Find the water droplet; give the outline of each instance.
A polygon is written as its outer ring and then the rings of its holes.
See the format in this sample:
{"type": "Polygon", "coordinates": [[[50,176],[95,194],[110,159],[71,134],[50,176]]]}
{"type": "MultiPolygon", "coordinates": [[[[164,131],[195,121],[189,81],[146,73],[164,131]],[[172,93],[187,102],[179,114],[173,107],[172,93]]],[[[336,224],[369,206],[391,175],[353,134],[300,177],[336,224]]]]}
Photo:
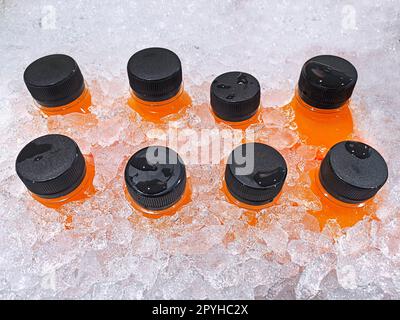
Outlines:
{"type": "Polygon", "coordinates": [[[246,85],[248,82],[248,80],[246,76],[244,75],[240,75],[237,79],[237,84],[242,85],[246,85]]]}
{"type": "Polygon", "coordinates": [[[160,179],[151,179],[153,180],[141,181],[137,183],[137,188],[142,192],[148,194],[155,194],[159,193],[163,191],[167,188],[167,183],[159,180],[160,179]]]}
{"type": "Polygon", "coordinates": [[[155,165],[149,164],[146,158],[147,157],[136,157],[132,160],[131,165],[134,167],[139,170],[144,171],[155,171],[157,170],[157,166],[155,165]]]}
{"type": "Polygon", "coordinates": [[[217,88],[224,89],[229,89],[232,87],[229,85],[223,84],[219,84],[218,83],[217,88]]]}
{"type": "Polygon", "coordinates": [[[349,141],[347,142],[346,142],[345,146],[348,152],[349,152],[355,156],[360,159],[365,159],[370,157],[371,153],[371,148],[367,145],[363,143],[359,142],[353,142],[349,141]]]}
{"type": "Polygon", "coordinates": [[[23,156],[19,157],[18,161],[20,162],[24,161],[28,159],[32,159],[32,157],[34,161],[37,161],[41,159],[36,160],[37,158],[42,157],[43,157],[43,154],[51,151],[54,153],[58,151],[58,149],[54,150],[52,145],[50,144],[40,144],[32,143],[32,147],[27,150],[24,154],[23,156]]]}
{"type": "Polygon", "coordinates": [[[271,171],[259,171],[254,175],[254,179],[260,186],[264,187],[268,187],[275,186],[276,184],[281,182],[285,175],[285,169],[281,167],[279,167],[271,171]]]}
{"type": "Polygon", "coordinates": [[[347,75],[343,72],[339,70],[334,69],[331,67],[321,63],[313,61],[306,66],[306,70],[308,75],[312,81],[323,85],[330,88],[336,88],[345,86],[349,84],[353,79],[347,75]]]}
{"type": "Polygon", "coordinates": [[[226,95],[226,99],[233,99],[235,96],[235,94],[231,93],[233,94],[229,94],[227,97],[226,95]]]}

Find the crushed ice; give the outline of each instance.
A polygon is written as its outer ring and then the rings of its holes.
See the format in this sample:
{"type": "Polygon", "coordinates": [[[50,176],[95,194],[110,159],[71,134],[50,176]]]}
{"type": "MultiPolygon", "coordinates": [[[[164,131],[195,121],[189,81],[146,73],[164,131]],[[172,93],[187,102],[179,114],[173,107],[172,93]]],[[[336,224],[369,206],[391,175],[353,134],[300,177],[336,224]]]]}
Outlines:
{"type": "Polygon", "coordinates": [[[47,2],[1,0],[0,5],[0,53],[5,63],[0,64],[0,142],[2,151],[0,159],[0,298],[91,298],[95,299],[110,298],[190,298],[311,299],[400,298],[400,155],[396,149],[400,144],[399,73],[392,70],[400,65],[400,9],[395,1],[338,1],[268,2],[260,0],[248,1],[196,1],[187,4],[180,1],[106,1],[99,7],[96,1],[47,2]],[[201,128],[212,120],[207,110],[208,85],[217,74],[231,70],[242,70],[254,74],[262,84],[263,126],[255,129],[259,138],[279,149],[286,157],[290,170],[283,205],[261,212],[255,227],[249,225],[241,210],[225,202],[219,193],[221,168],[214,165],[188,166],[196,200],[172,217],[153,221],[132,214],[122,192],[122,171],[125,159],[135,151],[162,138],[151,134],[154,125],[130,118],[130,112],[124,103],[129,89],[124,67],[132,53],[146,46],[165,46],[177,52],[183,62],[186,87],[195,102],[182,119],[173,119],[175,127],[201,128]],[[358,135],[364,137],[386,157],[390,170],[390,178],[384,190],[384,200],[378,213],[379,221],[362,221],[347,230],[341,230],[332,221],[321,232],[315,219],[304,210],[319,207],[318,199],[304,202],[310,196],[307,187],[295,189],[295,182],[304,170],[313,166],[314,148],[302,146],[295,152],[288,150],[299,140],[280,107],[290,100],[302,63],[308,58],[319,53],[331,53],[344,56],[358,66],[359,78],[353,101],[353,109],[358,135]],[[71,204],[65,207],[61,214],[45,208],[31,199],[14,173],[14,160],[21,147],[34,138],[48,132],[64,133],[74,138],[85,152],[93,152],[96,163],[96,195],[81,205],[71,204]],[[33,60],[43,55],[57,52],[71,54],[78,62],[93,94],[92,115],[70,115],[46,120],[38,114],[22,81],[23,70],[33,60]],[[72,229],[65,231],[65,218],[73,215],[72,229]],[[284,205],[294,201],[301,203],[299,207],[284,205]]]}

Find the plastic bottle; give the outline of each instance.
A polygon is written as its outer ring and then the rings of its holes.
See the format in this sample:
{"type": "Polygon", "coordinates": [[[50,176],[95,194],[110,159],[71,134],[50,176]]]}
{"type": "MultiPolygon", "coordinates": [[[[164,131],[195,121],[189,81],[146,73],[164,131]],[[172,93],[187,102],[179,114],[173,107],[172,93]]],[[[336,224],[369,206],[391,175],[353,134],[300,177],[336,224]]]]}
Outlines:
{"type": "Polygon", "coordinates": [[[353,130],[353,122],[351,112],[349,106],[350,98],[357,81],[357,72],[355,67],[351,63],[344,59],[336,56],[328,55],[322,55],[311,58],[303,65],[297,87],[294,97],[289,106],[294,112],[297,129],[302,139],[309,145],[314,145],[320,147],[329,148],[338,142],[351,138],[353,130]]]}
{"type": "Polygon", "coordinates": [[[311,182],[311,189],[315,195],[317,195],[321,201],[322,209],[318,211],[310,211],[319,221],[322,228],[329,219],[335,219],[341,227],[350,227],[367,215],[373,217],[376,207],[376,203],[373,198],[385,183],[388,177],[388,168],[386,163],[382,156],[373,148],[363,143],[354,141],[342,141],[333,146],[326,155],[321,164],[319,170],[313,170],[310,172],[311,182]]]}
{"type": "Polygon", "coordinates": [[[212,82],[210,90],[210,103],[212,112],[217,123],[225,123],[235,129],[241,129],[245,130],[249,125],[260,122],[260,85],[257,79],[248,73],[240,72],[234,72],[228,72],[220,75],[212,82]]]}
{"type": "Polygon", "coordinates": [[[59,208],[63,205],[69,202],[83,200],[94,194],[93,180],[95,173],[94,160],[92,155],[82,155],[78,145],[70,138],[66,136],[57,134],[50,134],[38,138],[28,143],[19,153],[16,160],[16,170],[17,174],[30,192],[32,197],[44,205],[51,208],[59,208]]]}
{"type": "Polygon", "coordinates": [[[260,143],[247,143],[239,146],[233,150],[228,159],[225,170],[225,175],[222,189],[228,201],[242,208],[252,210],[260,210],[276,204],[278,200],[287,175],[287,166],[285,160],[279,152],[270,146],[260,143]]]}
{"type": "Polygon", "coordinates": [[[125,170],[125,193],[126,197],[134,209],[149,218],[158,218],[165,216],[172,215],[184,205],[190,202],[191,198],[191,191],[190,184],[186,176],[186,171],[184,163],[177,153],[168,147],[158,146],[151,146],[140,150],[133,155],[127,163],[125,170]]]}
{"type": "Polygon", "coordinates": [[[54,54],[40,58],[29,65],[24,72],[24,82],[39,108],[45,116],[58,115],[62,115],[75,112],[84,113],[88,113],[91,105],[91,96],[88,88],[86,87],[83,76],[76,61],[69,56],[62,54],[54,54]]]}
{"type": "Polygon", "coordinates": [[[191,104],[191,98],[184,90],[182,78],[182,68],[180,58],[173,52],[164,48],[148,48],[137,52],[129,59],[127,67],[128,74],[131,91],[131,95],[128,101],[128,105],[147,121],[158,122],[162,122],[162,118],[172,114],[176,114],[191,104]]]}

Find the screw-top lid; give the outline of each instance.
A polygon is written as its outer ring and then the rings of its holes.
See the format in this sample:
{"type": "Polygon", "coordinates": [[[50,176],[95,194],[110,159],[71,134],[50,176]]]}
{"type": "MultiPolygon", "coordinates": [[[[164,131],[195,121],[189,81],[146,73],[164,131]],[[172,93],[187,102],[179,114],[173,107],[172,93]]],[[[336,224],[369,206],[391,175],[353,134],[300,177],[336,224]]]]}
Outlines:
{"type": "Polygon", "coordinates": [[[259,143],[248,143],[240,146],[233,150],[228,159],[225,171],[225,179],[226,185],[229,191],[235,198],[244,203],[252,205],[262,205],[270,202],[278,195],[282,188],[287,174],[287,166],[285,161],[281,154],[273,148],[267,145],[259,143]]]}
{"type": "Polygon", "coordinates": [[[74,59],[69,56],[61,54],[54,54],[40,58],[29,65],[24,72],[24,81],[33,98],[40,104],[47,107],[55,107],[65,105],[73,101],[81,95],[84,89],[84,79],[78,65],[74,59]]]}
{"type": "Polygon", "coordinates": [[[51,134],[37,138],[26,145],[19,153],[16,160],[16,171],[18,175],[27,188],[33,193],[44,198],[55,198],[66,195],[80,185],[86,173],[86,166],[84,158],[77,144],[70,138],[66,136],[57,134],[51,134]]]}
{"type": "Polygon", "coordinates": [[[348,100],[351,96],[357,81],[357,70],[350,62],[340,57],[329,55],[322,55],[311,58],[303,65],[298,83],[298,91],[302,100],[313,107],[323,109],[334,109],[339,107],[348,100]]]}
{"type": "Polygon", "coordinates": [[[178,56],[173,52],[164,48],[148,48],[137,52],[129,59],[127,68],[130,86],[134,93],[141,99],[147,101],[162,101],[173,97],[179,92],[182,82],[182,71],[181,62],[178,56]]]}
{"type": "Polygon", "coordinates": [[[229,72],[218,76],[211,84],[210,93],[210,102],[213,112],[220,118],[225,121],[236,122],[243,121],[252,117],[257,111],[260,105],[260,85],[257,79],[248,73],[238,72],[229,72]]]}
{"type": "Polygon", "coordinates": [[[388,168],[386,163],[382,156],[373,148],[363,143],[354,141],[344,141],[338,143],[331,148],[323,160],[321,164],[319,176],[321,184],[327,192],[337,199],[347,203],[359,203],[367,200],[373,197],[381,188],[385,183],[388,177],[388,168]]]}
{"type": "Polygon", "coordinates": [[[185,166],[182,160],[176,152],[168,147],[158,146],[152,146],[140,150],[133,155],[129,160],[125,169],[125,181],[127,189],[133,200],[145,209],[154,210],[162,210],[170,207],[180,200],[185,190],[186,182],[186,173],[185,166]]]}

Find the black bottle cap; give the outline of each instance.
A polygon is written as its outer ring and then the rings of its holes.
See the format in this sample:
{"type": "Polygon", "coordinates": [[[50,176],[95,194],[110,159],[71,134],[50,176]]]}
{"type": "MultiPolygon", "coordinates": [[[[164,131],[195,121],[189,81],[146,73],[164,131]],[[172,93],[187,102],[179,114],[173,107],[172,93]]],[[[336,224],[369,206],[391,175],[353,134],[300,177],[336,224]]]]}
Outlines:
{"type": "Polygon", "coordinates": [[[302,100],[313,107],[323,109],[334,109],[339,107],[345,103],[351,96],[357,81],[357,70],[350,62],[340,57],[329,55],[322,55],[311,58],[303,65],[298,83],[298,91],[302,100]]]}
{"type": "Polygon", "coordinates": [[[178,56],[173,52],[164,48],[148,48],[137,52],[129,59],[127,68],[130,86],[134,93],[141,99],[147,101],[162,101],[173,97],[179,92],[182,82],[182,71],[181,62],[178,56]]]}
{"type": "Polygon", "coordinates": [[[386,163],[382,156],[373,148],[363,143],[354,141],[344,141],[338,143],[331,148],[323,160],[320,167],[319,178],[321,183],[325,190],[335,198],[346,203],[358,203],[363,202],[373,197],[381,188],[385,183],[388,177],[388,168],[386,163]]]}
{"type": "Polygon", "coordinates": [[[66,136],[57,134],[51,134],[37,138],[26,145],[19,153],[16,160],[16,172],[29,191],[43,198],[56,198],[66,195],[79,186],[85,176],[86,170],[85,160],[77,144],[70,138],[66,136]]]}
{"type": "Polygon", "coordinates": [[[29,65],[24,72],[24,81],[33,98],[41,105],[48,107],[55,107],[65,105],[73,101],[81,95],[85,87],[83,76],[76,61],[69,56],[61,54],[54,54],[40,58],[29,65]]]}
{"type": "Polygon", "coordinates": [[[259,143],[248,143],[237,147],[229,156],[225,171],[225,179],[226,185],[230,193],[238,200],[244,203],[257,206],[271,202],[278,195],[282,188],[287,174],[287,166],[285,161],[281,154],[273,148],[267,145],[259,143]]]}
{"type": "Polygon", "coordinates": [[[257,111],[260,105],[260,85],[257,79],[248,73],[238,72],[229,72],[218,76],[211,84],[210,93],[210,103],[213,111],[217,116],[223,120],[233,122],[239,122],[251,118],[257,111]]]}
{"type": "Polygon", "coordinates": [[[143,208],[156,211],[165,209],[170,207],[180,200],[185,190],[186,182],[186,172],[184,163],[177,153],[168,147],[158,146],[152,146],[140,150],[133,155],[129,160],[125,169],[125,181],[127,189],[133,200],[139,204],[143,208]]]}

